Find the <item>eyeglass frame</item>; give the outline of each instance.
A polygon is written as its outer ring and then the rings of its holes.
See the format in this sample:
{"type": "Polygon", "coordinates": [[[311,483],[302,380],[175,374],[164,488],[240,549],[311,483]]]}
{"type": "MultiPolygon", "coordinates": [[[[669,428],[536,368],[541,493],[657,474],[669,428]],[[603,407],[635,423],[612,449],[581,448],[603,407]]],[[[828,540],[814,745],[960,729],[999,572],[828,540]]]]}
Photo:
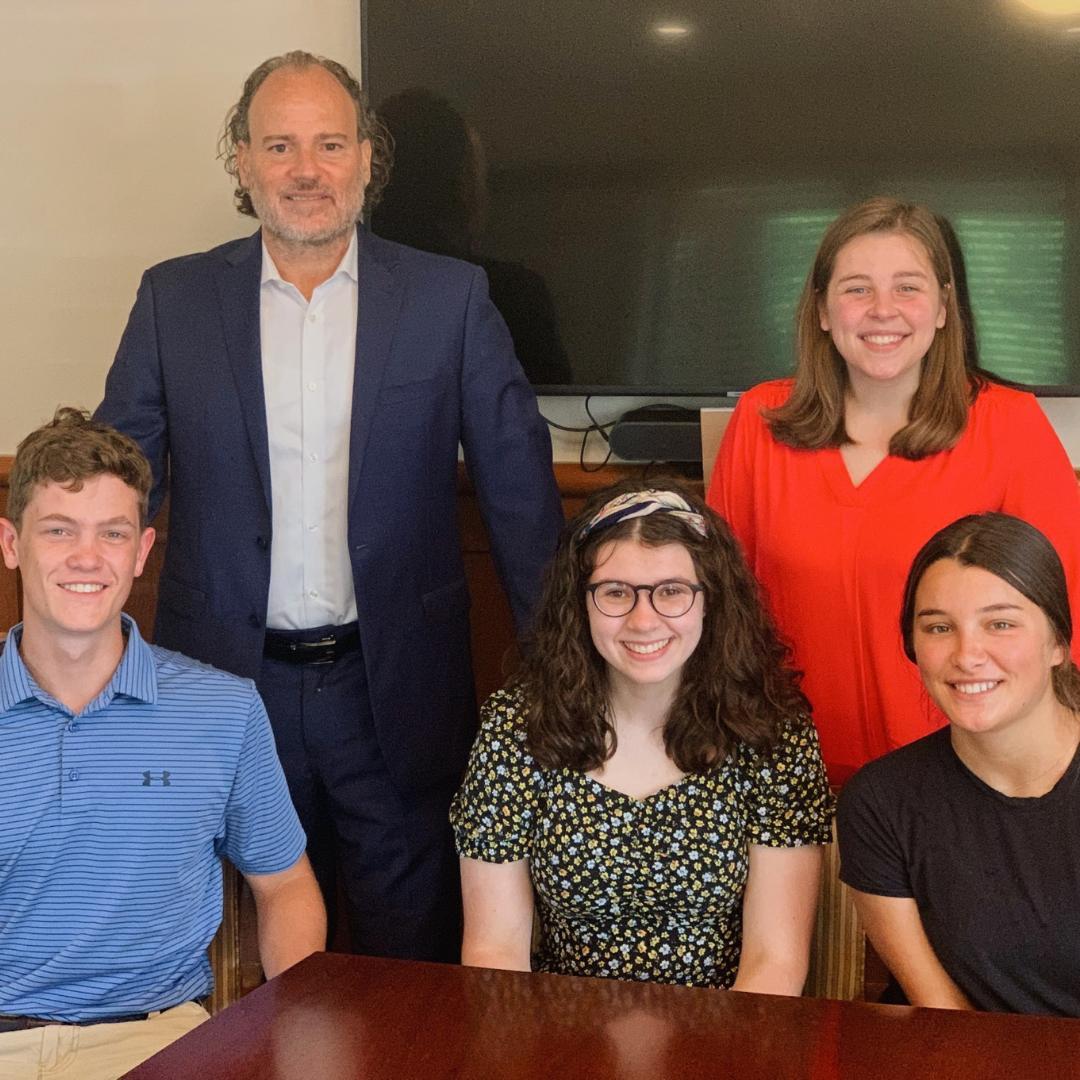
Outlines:
{"type": "Polygon", "coordinates": [[[611,618],[625,618],[635,610],[643,590],[649,594],[649,602],[654,612],[662,618],[681,618],[690,612],[696,603],[697,594],[704,593],[705,587],[699,583],[692,583],[676,578],[663,580],[652,585],[641,584],[637,585],[615,579],[608,579],[584,585],[584,591],[589,593],[594,607],[601,615],[611,618]],[[611,584],[621,584],[632,590],[634,594],[634,602],[627,611],[617,614],[612,614],[603,610],[596,599],[596,590],[602,586],[611,584]],[[654,600],[654,590],[672,584],[683,586],[691,590],[691,601],[683,611],[677,615],[665,614],[657,609],[654,600]]]}

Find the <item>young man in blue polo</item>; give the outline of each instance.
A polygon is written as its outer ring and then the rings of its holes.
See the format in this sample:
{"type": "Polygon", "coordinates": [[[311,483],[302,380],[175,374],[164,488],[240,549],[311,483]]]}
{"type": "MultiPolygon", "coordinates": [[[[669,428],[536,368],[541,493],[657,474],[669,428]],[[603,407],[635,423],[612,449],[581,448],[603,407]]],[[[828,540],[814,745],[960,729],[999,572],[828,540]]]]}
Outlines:
{"type": "Polygon", "coordinates": [[[145,519],[152,473],[134,442],[74,409],[60,409],[54,419],[21,442],[12,469],[6,518],[0,518],[0,547],[6,567],[21,570],[24,620],[11,631],[0,661],[0,1078],[37,1077],[42,1067],[82,1080],[117,1077],[207,1017],[199,1001],[212,987],[206,949],[222,917],[221,855],[233,862],[249,882],[257,904],[261,960],[270,977],[325,945],[325,911],[305,853],[305,839],[289,798],[263,707],[252,683],[144,643],[133,621],[120,611],[155,539],[145,519]]]}

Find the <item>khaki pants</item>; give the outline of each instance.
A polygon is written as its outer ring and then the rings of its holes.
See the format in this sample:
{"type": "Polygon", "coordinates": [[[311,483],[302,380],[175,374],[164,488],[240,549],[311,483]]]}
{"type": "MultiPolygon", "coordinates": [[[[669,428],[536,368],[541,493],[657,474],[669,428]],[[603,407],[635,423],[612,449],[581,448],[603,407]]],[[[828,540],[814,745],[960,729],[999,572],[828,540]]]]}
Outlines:
{"type": "Polygon", "coordinates": [[[58,1024],[0,1034],[0,1080],[114,1080],[206,1020],[209,1014],[199,1005],[188,1002],[165,1011],[151,1014],[147,1020],[85,1026],[58,1024]]]}

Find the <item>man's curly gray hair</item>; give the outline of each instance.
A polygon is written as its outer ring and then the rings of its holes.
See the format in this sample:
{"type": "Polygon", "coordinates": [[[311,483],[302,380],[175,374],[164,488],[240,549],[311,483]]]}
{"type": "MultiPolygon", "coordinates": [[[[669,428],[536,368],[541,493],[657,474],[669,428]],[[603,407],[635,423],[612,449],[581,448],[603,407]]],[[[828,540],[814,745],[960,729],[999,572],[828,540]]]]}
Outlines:
{"type": "Polygon", "coordinates": [[[333,60],[298,50],[265,60],[245,80],[240,98],[228,111],[218,145],[218,157],[223,160],[226,172],[236,181],[234,196],[236,208],[240,213],[257,217],[250,195],[239,179],[237,160],[237,146],[250,142],[249,116],[252,99],[264,81],[273,71],[287,67],[301,70],[314,66],[322,67],[332,75],[346,91],[356,107],[358,140],[370,140],[372,148],[371,175],[365,191],[365,208],[370,210],[378,201],[382,191],[388,181],[392,162],[392,140],[369,106],[357,80],[344,66],[333,60]]]}

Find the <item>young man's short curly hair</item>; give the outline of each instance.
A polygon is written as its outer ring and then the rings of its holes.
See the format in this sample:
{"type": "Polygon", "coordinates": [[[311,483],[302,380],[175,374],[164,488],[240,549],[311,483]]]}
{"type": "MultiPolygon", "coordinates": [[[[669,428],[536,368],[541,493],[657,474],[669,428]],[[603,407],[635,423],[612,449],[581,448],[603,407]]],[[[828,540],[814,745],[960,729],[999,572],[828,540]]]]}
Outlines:
{"type": "Polygon", "coordinates": [[[88,411],[71,407],[59,407],[51,421],[27,435],[18,445],[11,472],[6,517],[19,529],[26,508],[39,484],[56,483],[71,491],[80,491],[86,481],[100,475],[114,475],[134,490],[138,496],[140,528],[147,524],[149,494],[152,484],[152,473],[149,463],[136,443],[110,426],[95,421],[88,411]]]}
{"type": "Polygon", "coordinates": [[[315,66],[322,67],[338,81],[352,100],[357,112],[357,137],[359,141],[369,140],[372,148],[370,179],[365,190],[364,205],[368,212],[376,205],[389,178],[393,155],[391,138],[370,107],[357,79],[339,62],[300,50],[265,59],[245,80],[240,98],[228,111],[218,143],[218,156],[224,163],[225,170],[236,182],[234,196],[236,209],[242,214],[257,217],[249,192],[240,182],[237,161],[237,146],[250,142],[249,120],[251,103],[257,91],[272,72],[281,68],[301,70],[315,66]]]}
{"type": "Polygon", "coordinates": [[[650,479],[649,488],[678,492],[705,522],[705,537],[677,515],[662,513],[628,519],[582,538],[582,527],[614,496],[642,489],[641,481],[624,481],[595,494],[565,530],[545,581],[545,588],[519,675],[528,703],[527,746],[540,767],[587,771],[601,766],[615,751],[615,733],[609,710],[607,665],[592,643],[584,590],[603,546],[613,541],[635,539],[648,546],[678,543],[688,550],[703,589],[704,617],[700,642],[683,669],[680,685],[663,730],[668,756],[686,773],[702,772],[722,761],[739,741],[765,751],[775,744],[784,725],[808,723],[809,704],[799,688],[799,674],[789,667],[790,651],[780,638],[762,604],[758,587],[729,528],[698,496],[675,479],[650,479]]]}

